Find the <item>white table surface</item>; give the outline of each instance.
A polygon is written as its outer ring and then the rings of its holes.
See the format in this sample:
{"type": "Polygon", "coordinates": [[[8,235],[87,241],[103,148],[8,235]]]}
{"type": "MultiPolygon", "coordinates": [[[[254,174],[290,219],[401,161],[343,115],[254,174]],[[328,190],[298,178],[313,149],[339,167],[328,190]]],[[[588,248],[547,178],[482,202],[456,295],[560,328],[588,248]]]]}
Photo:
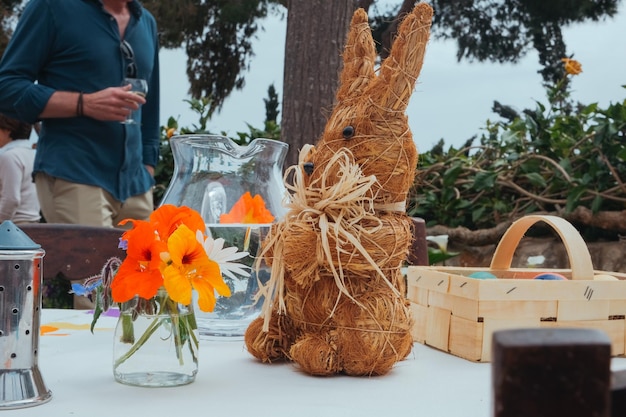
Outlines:
{"type": "MultiPolygon", "coordinates": [[[[404,361],[397,363],[389,374],[379,377],[351,377],[345,376],[315,377],[302,373],[291,363],[261,364],[246,351],[243,341],[201,339],[198,374],[195,382],[185,386],[169,388],[144,388],[122,385],[114,380],[111,366],[113,331],[117,318],[101,317],[93,335],[87,330],[92,317],[87,311],[43,309],[41,320],[43,333],[40,338],[39,365],[45,384],[52,393],[51,401],[36,406],[10,411],[11,416],[46,417],[69,416],[148,416],[152,417],[192,415],[234,417],[242,416],[301,417],[338,416],[379,417],[406,415],[436,417],[489,417],[491,413],[491,365],[487,363],[474,363],[417,343],[412,352],[404,361]]],[[[619,359],[624,366],[626,359],[619,359]]]]}

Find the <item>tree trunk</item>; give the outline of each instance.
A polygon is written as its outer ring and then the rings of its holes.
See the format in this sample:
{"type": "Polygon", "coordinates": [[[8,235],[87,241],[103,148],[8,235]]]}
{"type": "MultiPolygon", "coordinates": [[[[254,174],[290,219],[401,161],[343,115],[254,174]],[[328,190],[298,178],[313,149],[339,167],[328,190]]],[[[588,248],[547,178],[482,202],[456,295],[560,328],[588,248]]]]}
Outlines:
{"type": "Polygon", "coordinates": [[[351,0],[291,0],[288,4],[288,13],[285,52],[281,130],[281,137],[290,147],[285,166],[297,164],[299,150],[306,144],[315,144],[325,125],[327,116],[330,112],[334,103],[334,97],[342,62],[341,55],[350,21],[355,8],[355,2],[351,0]]]}

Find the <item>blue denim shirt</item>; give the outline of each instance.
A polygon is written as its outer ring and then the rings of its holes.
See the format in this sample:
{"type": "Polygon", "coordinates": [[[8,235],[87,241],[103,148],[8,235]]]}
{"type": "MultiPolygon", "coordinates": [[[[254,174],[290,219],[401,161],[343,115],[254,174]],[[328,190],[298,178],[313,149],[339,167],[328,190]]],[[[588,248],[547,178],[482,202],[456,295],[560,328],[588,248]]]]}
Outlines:
{"type": "MultiPolygon", "coordinates": [[[[30,123],[36,122],[54,91],[63,91],[91,93],[113,86],[121,86],[128,63],[120,48],[121,40],[116,19],[105,11],[100,0],[31,0],[25,9],[0,63],[0,112],[30,123]]],[[[127,125],[116,122],[104,122],[87,117],[55,118],[43,119],[33,172],[41,172],[73,182],[101,187],[109,192],[120,201],[148,191],[155,182],[143,165],[156,166],[159,150],[159,75],[157,26],[153,16],[135,0],[128,4],[132,14],[124,38],[133,48],[139,78],[148,80],[147,103],[141,107],[139,123],[127,125]]]]}

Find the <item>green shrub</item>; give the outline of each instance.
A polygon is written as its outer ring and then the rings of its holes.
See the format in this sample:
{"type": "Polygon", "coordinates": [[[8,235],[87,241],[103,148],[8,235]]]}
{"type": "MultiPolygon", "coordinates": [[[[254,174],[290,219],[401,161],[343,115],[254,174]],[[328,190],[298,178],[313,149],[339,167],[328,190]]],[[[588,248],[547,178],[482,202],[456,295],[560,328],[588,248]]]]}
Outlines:
{"type": "Polygon", "coordinates": [[[547,90],[548,105],[536,101],[536,108],[517,114],[496,102],[493,108],[509,119],[494,123],[488,121],[477,146],[472,146],[474,138],[460,149],[450,147],[444,151],[443,141],[432,150],[421,154],[416,179],[407,210],[410,215],[425,218],[429,227],[436,224],[451,227],[463,226],[473,230],[493,227],[506,220],[512,220],[530,213],[550,213],[560,215],[570,213],[578,207],[585,207],[594,212],[623,210],[626,206],[626,100],[603,108],[596,103],[588,105],[572,104],[566,87],[569,83],[561,83],[547,90]]]}

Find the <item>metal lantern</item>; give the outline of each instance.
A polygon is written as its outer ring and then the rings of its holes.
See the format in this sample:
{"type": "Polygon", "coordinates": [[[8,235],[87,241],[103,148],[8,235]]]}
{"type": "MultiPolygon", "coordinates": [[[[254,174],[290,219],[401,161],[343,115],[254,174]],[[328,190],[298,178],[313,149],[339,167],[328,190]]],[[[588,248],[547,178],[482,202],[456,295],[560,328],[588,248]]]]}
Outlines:
{"type": "Polygon", "coordinates": [[[43,276],[42,259],[45,253],[41,246],[35,243],[21,230],[10,221],[5,221],[0,226],[0,410],[28,407],[45,403],[51,399],[51,392],[46,388],[38,366],[38,355],[43,276]]]}

